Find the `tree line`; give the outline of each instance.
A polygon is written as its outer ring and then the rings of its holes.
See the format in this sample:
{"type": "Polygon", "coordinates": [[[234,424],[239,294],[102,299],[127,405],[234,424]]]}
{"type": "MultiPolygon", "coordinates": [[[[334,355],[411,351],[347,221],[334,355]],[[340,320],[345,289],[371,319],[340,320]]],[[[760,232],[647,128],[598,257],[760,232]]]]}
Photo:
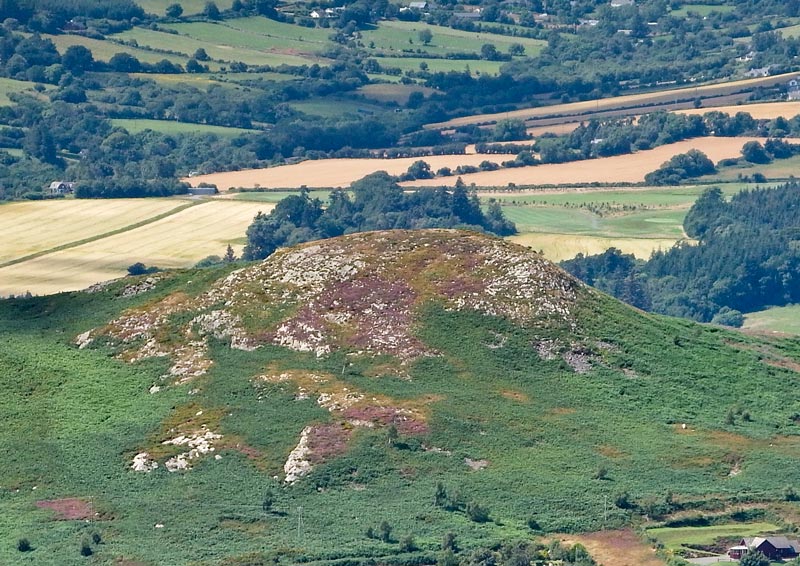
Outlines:
{"type": "Polygon", "coordinates": [[[308,191],[282,199],[269,214],[259,213],[247,230],[247,243],[244,250],[244,259],[253,260],[265,258],[280,247],[293,245],[313,240],[372,230],[436,228],[461,228],[483,231],[502,236],[516,233],[516,226],[505,218],[498,203],[493,201],[484,213],[476,195],[469,193],[461,182],[452,191],[442,188],[417,190],[406,194],[393,177],[382,171],[364,177],[351,185],[350,193],[340,190],[332,191],[326,207],[319,199],[311,197],[308,191]]]}
{"type": "Polygon", "coordinates": [[[726,200],[720,188],[710,188],[697,200],[685,218],[684,229],[697,243],[681,243],[668,250],[654,252],[648,261],[642,261],[613,248],[597,256],[578,256],[561,264],[564,268],[587,283],[645,310],[707,322],[741,325],[743,313],[800,302],[800,201],[800,184],[793,182],[774,188],[761,188],[743,191],[726,200]]]}

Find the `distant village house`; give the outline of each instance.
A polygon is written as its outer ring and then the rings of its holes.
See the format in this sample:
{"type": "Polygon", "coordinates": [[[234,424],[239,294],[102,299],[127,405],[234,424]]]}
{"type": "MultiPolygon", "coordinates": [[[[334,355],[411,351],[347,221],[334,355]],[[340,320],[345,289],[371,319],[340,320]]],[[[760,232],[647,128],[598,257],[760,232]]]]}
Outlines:
{"type": "Polygon", "coordinates": [[[49,186],[47,190],[47,195],[62,195],[69,194],[73,193],[74,189],[74,183],[70,182],[60,181],[53,181],[49,186]]]}

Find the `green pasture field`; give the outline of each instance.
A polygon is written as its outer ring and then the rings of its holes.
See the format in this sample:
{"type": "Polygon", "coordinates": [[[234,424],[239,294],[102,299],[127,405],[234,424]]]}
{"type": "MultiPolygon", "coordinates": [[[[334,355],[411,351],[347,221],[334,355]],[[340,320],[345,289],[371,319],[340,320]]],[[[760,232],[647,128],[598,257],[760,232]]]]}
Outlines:
{"type": "Polygon", "coordinates": [[[394,102],[402,105],[406,103],[410,95],[414,92],[421,92],[427,97],[438,91],[422,86],[412,85],[377,83],[363,86],[356,90],[358,93],[369,99],[381,102],[394,102]]]}
{"type": "Polygon", "coordinates": [[[112,119],[111,121],[114,126],[122,127],[130,133],[135,134],[147,130],[151,130],[166,134],[180,134],[189,133],[196,134],[200,133],[204,134],[208,133],[226,137],[234,137],[242,134],[257,133],[257,130],[201,124],[163,120],[139,119],[112,119]]]}
{"type": "Polygon", "coordinates": [[[720,538],[730,538],[745,537],[777,533],[781,529],[776,525],[766,522],[759,522],[755,523],[736,523],[698,527],[663,527],[647,529],[647,534],[657,539],[664,544],[667,549],[675,551],[686,547],[683,545],[710,545],[720,538]]]}
{"type": "Polygon", "coordinates": [[[524,45],[526,55],[536,55],[546,43],[546,41],[521,37],[515,37],[489,33],[480,33],[464,31],[441,26],[430,25],[420,22],[386,21],[380,23],[375,29],[363,31],[361,41],[367,46],[374,44],[374,49],[386,53],[399,52],[405,49],[419,49],[430,54],[441,55],[456,52],[470,52],[479,54],[483,44],[493,44],[501,53],[506,53],[510,44],[517,43],[524,45]],[[422,29],[431,30],[433,37],[429,45],[424,45],[418,36],[422,29]]]}
{"type": "Polygon", "coordinates": [[[789,38],[795,38],[800,36],[800,25],[787,26],[789,27],[778,28],[778,30],[784,37],[789,38]]]}
{"type": "Polygon", "coordinates": [[[740,160],[739,164],[733,166],[721,168],[718,173],[701,178],[704,180],[711,180],[732,181],[736,180],[742,175],[751,176],[757,173],[763,174],[768,179],[787,179],[796,175],[800,169],[800,156],[794,156],[789,158],[776,160],[767,164],[753,164],[740,160]]]}
{"type": "MultiPolygon", "coordinates": [[[[299,191],[250,191],[246,192],[231,193],[234,199],[258,202],[276,203],[288,196],[299,195],[299,191]]],[[[310,191],[310,197],[319,199],[326,202],[331,191],[310,191]]]]}
{"type": "MultiPolygon", "coordinates": [[[[240,82],[259,79],[282,82],[297,79],[293,76],[279,73],[243,73],[211,72],[209,73],[196,73],[167,74],[133,73],[131,75],[141,79],[152,80],[165,85],[188,84],[200,88],[206,89],[213,85],[218,85],[234,87],[240,82]]],[[[210,66],[216,66],[216,63],[210,66]]]]}
{"type": "Polygon", "coordinates": [[[241,29],[236,26],[237,20],[232,20],[230,24],[223,22],[219,23],[205,22],[169,24],[163,27],[178,31],[181,35],[190,37],[196,40],[214,45],[223,45],[236,49],[261,52],[284,50],[312,55],[330,42],[326,41],[316,41],[312,39],[306,39],[303,34],[306,30],[313,31],[307,28],[285,24],[293,29],[293,35],[272,35],[241,29]]]}
{"type": "Polygon", "coordinates": [[[382,67],[391,68],[399,68],[404,71],[411,70],[416,71],[420,70],[420,63],[425,62],[428,66],[428,71],[433,72],[464,71],[469,69],[472,74],[482,74],[497,75],[501,67],[504,63],[499,61],[474,60],[434,59],[421,56],[419,57],[377,57],[376,59],[382,67]]]}
{"type": "MultiPolygon", "coordinates": [[[[284,41],[286,46],[292,45],[292,42],[297,42],[307,49],[311,48],[315,50],[324,45],[330,43],[329,36],[332,30],[321,28],[309,28],[288,23],[280,22],[260,16],[227,20],[222,24],[232,29],[246,32],[245,36],[252,37],[262,37],[272,39],[274,46],[279,46],[281,41],[284,41]],[[313,47],[314,43],[318,47],[313,47]]],[[[252,41],[259,41],[257,38],[252,41]]]]}
{"type": "Polygon", "coordinates": [[[773,307],[762,311],[746,314],[745,319],[744,328],[750,330],[796,334],[800,334],[800,305],[790,305],[781,307],[773,307]]]}
{"type": "Polygon", "coordinates": [[[309,114],[327,118],[335,118],[347,114],[355,115],[361,113],[366,114],[380,112],[384,109],[370,102],[330,97],[325,98],[314,98],[306,100],[289,102],[288,105],[296,110],[309,114]]]}
{"type": "MultiPolygon", "coordinates": [[[[265,52],[247,48],[228,45],[220,41],[224,37],[234,37],[238,34],[218,32],[218,41],[203,41],[186,35],[174,34],[142,28],[134,28],[112,36],[122,40],[136,40],[139,45],[159,49],[174,51],[191,57],[199,48],[203,48],[210,57],[219,61],[239,61],[247,64],[258,65],[279,65],[284,63],[294,65],[310,64],[312,61],[299,56],[265,52]]],[[[186,24],[186,26],[212,24],[186,24]]],[[[212,70],[217,70],[217,65],[212,65],[212,70]]]]}
{"type": "Polygon", "coordinates": [[[710,4],[684,4],[679,9],[670,11],[671,15],[678,17],[685,17],[690,12],[696,13],[702,16],[706,16],[714,12],[725,13],[735,10],[734,6],[710,4]]]}
{"type": "MultiPolygon", "coordinates": [[[[69,46],[78,45],[85,47],[91,51],[95,59],[106,62],[119,53],[126,53],[145,63],[156,63],[165,59],[173,63],[184,66],[189,57],[181,54],[169,53],[161,53],[145,49],[117,43],[113,41],[95,39],[74,35],[42,35],[53,41],[60,53],[64,53],[69,46]]],[[[217,69],[219,66],[210,61],[211,68],[217,69]]]]}
{"type": "MultiPolygon", "coordinates": [[[[171,0],[136,0],[136,3],[142,7],[148,13],[163,16],[167,7],[175,2],[171,0]]],[[[180,4],[183,8],[183,16],[199,14],[203,12],[208,0],[181,0],[180,4]]],[[[215,0],[215,3],[220,10],[225,10],[230,8],[232,4],[232,0],[215,0]]]]}
{"type": "Polygon", "coordinates": [[[545,233],[587,235],[609,237],[656,238],[660,239],[671,238],[679,239],[684,237],[682,225],[686,210],[646,210],[639,212],[601,216],[584,208],[574,208],[506,205],[502,208],[507,218],[516,223],[519,232],[541,232],[545,233]]]}
{"type": "MultiPolygon", "coordinates": [[[[0,78],[0,105],[4,106],[14,104],[9,97],[10,94],[27,92],[35,95],[39,94],[34,90],[35,82],[22,81],[6,78],[0,78]]],[[[48,85],[45,89],[50,89],[54,87],[48,85]]]]}

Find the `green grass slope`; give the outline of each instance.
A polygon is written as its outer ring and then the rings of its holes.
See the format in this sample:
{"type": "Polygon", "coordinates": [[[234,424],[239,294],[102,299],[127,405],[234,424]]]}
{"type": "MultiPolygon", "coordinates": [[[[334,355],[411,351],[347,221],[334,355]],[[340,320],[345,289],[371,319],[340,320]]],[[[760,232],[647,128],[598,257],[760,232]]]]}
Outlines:
{"type": "Polygon", "coordinates": [[[653,519],[681,509],[723,509],[738,502],[778,503],[788,486],[800,485],[797,387],[800,341],[763,339],[638,312],[586,287],[525,248],[473,233],[436,230],[358,234],[279,251],[264,262],[229,268],[168,273],[122,280],[93,291],[0,302],[0,415],[0,453],[5,454],[0,491],[0,564],[87,564],[80,546],[91,548],[93,564],[411,564],[432,564],[446,532],[455,534],[462,557],[472,549],[534,536],[529,519],[548,532],[579,532],[624,526],[646,513],[653,519]],[[365,535],[385,521],[393,527],[388,543],[365,535]],[[443,484],[453,505],[436,505],[437,483],[443,484]],[[476,522],[475,504],[488,508],[489,520],[476,522]],[[34,550],[19,553],[16,542],[27,537],[34,550]],[[415,551],[398,543],[413,534],[415,551]]]}

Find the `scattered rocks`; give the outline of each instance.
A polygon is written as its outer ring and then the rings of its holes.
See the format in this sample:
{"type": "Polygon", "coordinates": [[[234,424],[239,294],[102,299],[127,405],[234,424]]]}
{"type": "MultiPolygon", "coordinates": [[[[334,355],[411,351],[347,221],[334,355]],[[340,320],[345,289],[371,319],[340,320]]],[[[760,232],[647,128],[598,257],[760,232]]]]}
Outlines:
{"type": "Polygon", "coordinates": [[[121,297],[125,298],[129,298],[140,295],[149,291],[153,290],[163,277],[163,275],[158,275],[154,276],[150,276],[136,283],[130,284],[124,287],[120,294],[121,297]]]}
{"type": "Polygon", "coordinates": [[[476,460],[471,459],[467,457],[464,460],[465,463],[471,470],[476,471],[483,470],[489,466],[489,461],[484,459],[476,460]]]}
{"type": "Polygon", "coordinates": [[[158,462],[149,458],[151,457],[148,452],[142,452],[135,455],[132,462],[131,467],[135,472],[150,472],[158,468],[158,462]]]}

